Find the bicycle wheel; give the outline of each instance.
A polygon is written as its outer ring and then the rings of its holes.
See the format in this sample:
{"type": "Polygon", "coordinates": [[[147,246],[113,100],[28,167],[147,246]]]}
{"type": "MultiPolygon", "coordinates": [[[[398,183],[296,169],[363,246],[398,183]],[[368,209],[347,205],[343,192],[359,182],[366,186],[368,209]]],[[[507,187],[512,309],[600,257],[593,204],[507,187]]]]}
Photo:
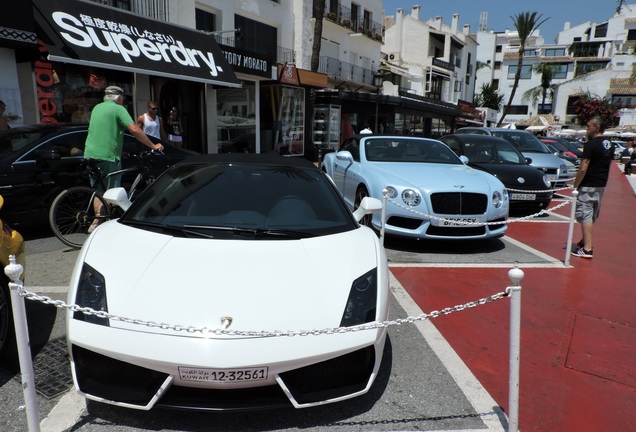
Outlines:
{"type": "Polygon", "coordinates": [[[88,236],[88,229],[95,218],[94,206],[92,200],[93,196],[102,203],[103,215],[99,217],[105,220],[109,219],[109,207],[101,196],[97,194],[93,195],[93,189],[82,186],[66,189],[56,197],[51,206],[49,214],[49,222],[52,230],[56,237],[65,244],[74,248],[80,248],[88,236]]]}

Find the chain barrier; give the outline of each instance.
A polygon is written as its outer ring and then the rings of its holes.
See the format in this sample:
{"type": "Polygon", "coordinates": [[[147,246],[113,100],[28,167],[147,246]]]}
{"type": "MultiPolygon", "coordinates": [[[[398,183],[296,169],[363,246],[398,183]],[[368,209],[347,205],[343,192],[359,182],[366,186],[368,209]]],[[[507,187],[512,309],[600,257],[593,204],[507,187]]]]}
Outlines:
{"type": "Polygon", "coordinates": [[[18,288],[18,294],[29,300],[36,301],[62,309],[67,309],[72,312],[80,312],[84,314],[126,323],[165,330],[172,330],[177,332],[200,333],[205,336],[211,335],[223,336],[260,337],[302,336],[330,334],[339,334],[377,329],[412,323],[442,316],[472,308],[508,297],[510,294],[509,289],[480,299],[440,310],[435,310],[428,313],[385,321],[376,322],[350,327],[335,327],[311,330],[261,331],[249,331],[218,329],[212,329],[205,327],[196,327],[141,320],[116,315],[103,311],[97,311],[88,307],[82,307],[75,304],[69,304],[61,300],[54,300],[49,297],[26,291],[24,288],[18,288]]]}

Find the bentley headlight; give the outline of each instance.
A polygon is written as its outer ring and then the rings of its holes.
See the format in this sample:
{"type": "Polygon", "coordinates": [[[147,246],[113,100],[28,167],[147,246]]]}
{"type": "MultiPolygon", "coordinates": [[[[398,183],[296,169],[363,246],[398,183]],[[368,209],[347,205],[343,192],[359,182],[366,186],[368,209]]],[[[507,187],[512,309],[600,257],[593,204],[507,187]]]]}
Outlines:
{"type": "Polygon", "coordinates": [[[499,208],[503,205],[504,199],[502,195],[499,191],[495,191],[492,196],[492,202],[495,208],[499,208]]]}
{"type": "Polygon", "coordinates": [[[544,175],[543,177],[543,181],[544,183],[547,187],[551,187],[551,183],[547,176],[548,175],[544,175]]]}
{"type": "Polygon", "coordinates": [[[397,190],[393,187],[392,186],[388,186],[385,188],[387,191],[387,197],[391,199],[392,199],[396,198],[398,194],[397,190]]]}
{"type": "Polygon", "coordinates": [[[340,327],[347,327],[375,321],[376,312],[377,294],[377,268],[374,269],[359,277],[353,282],[341,321],[340,327]]]}
{"type": "MultiPolygon", "coordinates": [[[[106,291],[105,280],[102,274],[97,271],[84,262],[78,286],[75,302],[78,306],[85,308],[90,308],[96,311],[108,312],[106,297],[106,291]]],[[[95,324],[109,326],[109,319],[76,311],[73,318],[79,320],[95,324]]]]}
{"type": "Polygon", "coordinates": [[[421,203],[421,196],[417,190],[409,189],[405,189],[402,193],[401,195],[403,202],[407,205],[411,207],[415,207],[421,203]]]}

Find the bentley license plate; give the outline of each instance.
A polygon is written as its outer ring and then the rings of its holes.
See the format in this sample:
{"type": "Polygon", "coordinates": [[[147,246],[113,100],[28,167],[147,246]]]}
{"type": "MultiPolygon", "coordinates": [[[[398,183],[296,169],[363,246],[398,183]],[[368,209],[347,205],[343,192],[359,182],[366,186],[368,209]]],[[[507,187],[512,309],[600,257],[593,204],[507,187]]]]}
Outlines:
{"type": "Polygon", "coordinates": [[[510,195],[510,199],[513,200],[529,200],[534,201],[536,198],[536,194],[520,193],[511,193],[510,195]]]}
{"type": "Polygon", "coordinates": [[[477,218],[453,218],[451,219],[445,219],[441,221],[441,226],[464,226],[477,222],[477,218]]]}
{"type": "Polygon", "coordinates": [[[268,367],[237,369],[223,369],[201,368],[178,367],[180,380],[187,381],[212,382],[236,382],[257,381],[266,380],[268,375],[268,367]]]}

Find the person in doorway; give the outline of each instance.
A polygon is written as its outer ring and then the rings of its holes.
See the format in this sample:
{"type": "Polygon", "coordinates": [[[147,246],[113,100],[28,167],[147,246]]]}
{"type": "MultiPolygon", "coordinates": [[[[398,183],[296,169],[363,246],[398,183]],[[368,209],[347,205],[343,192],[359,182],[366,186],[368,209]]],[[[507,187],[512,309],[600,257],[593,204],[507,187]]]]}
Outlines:
{"type": "MultiPolygon", "coordinates": [[[[97,164],[103,176],[122,169],[121,163],[123,144],[123,134],[126,129],[140,142],[153,150],[163,150],[163,144],[154,144],[132,118],[124,106],[124,91],[120,87],[110,86],[105,89],[105,94],[102,102],[96,105],[91,114],[85,146],[84,157],[98,160],[97,164]]],[[[121,175],[115,175],[108,178],[102,184],[95,184],[95,179],[91,179],[91,183],[101,195],[107,189],[121,186],[121,175]]],[[[96,215],[101,215],[102,203],[96,199],[93,204],[96,215]]],[[[94,219],[87,232],[92,232],[102,221],[98,219],[94,219]]]]}
{"type": "Polygon", "coordinates": [[[177,147],[181,148],[183,140],[183,130],[181,120],[176,107],[172,107],[170,111],[169,116],[166,122],[166,125],[168,129],[168,137],[169,143],[177,147]]]}
{"type": "Polygon", "coordinates": [[[0,102],[0,131],[9,130],[10,128],[6,119],[4,115],[6,109],[6,105],[1,99],[0,102]]]}
{"type": "Polygon", "coordinates": [[[625,162],[624,167],[624,174],[627,175],[631,175],[633,170],[633,166],[636,159],[636,151],[634,151],[630,148],[631,149],[626,149],[624,150],[622,156],[621,154],[621,159],[626,156],[629,156],[629,159],[625,162]]]}
{"type": "Polygon", "coordinates": [[[167,137],[163,128],[162,119],[158,114],[158,104],[154,101],[149,101],[147,104],[147,112],[141,115],[137,119],[137,125],[148,135],[167,141],[167,137]]]}
{"type": "Polygon", "coordinates": [[[575,212],[576,221],[581,225],[582,239],[574,245],[571,252],[573,256],[589,259],[593,258],[593,245],[592,240],[593,226],[599,216],[602,197],[608,180],[610,166],[613,160],[614,150],[614,144],[603,136],[605,124],[601,117],[596,116],[589,120],[586,127],[588,139],[584,146],[580,167],[576,175],[573,186],[579,192],[575,212]]]}

